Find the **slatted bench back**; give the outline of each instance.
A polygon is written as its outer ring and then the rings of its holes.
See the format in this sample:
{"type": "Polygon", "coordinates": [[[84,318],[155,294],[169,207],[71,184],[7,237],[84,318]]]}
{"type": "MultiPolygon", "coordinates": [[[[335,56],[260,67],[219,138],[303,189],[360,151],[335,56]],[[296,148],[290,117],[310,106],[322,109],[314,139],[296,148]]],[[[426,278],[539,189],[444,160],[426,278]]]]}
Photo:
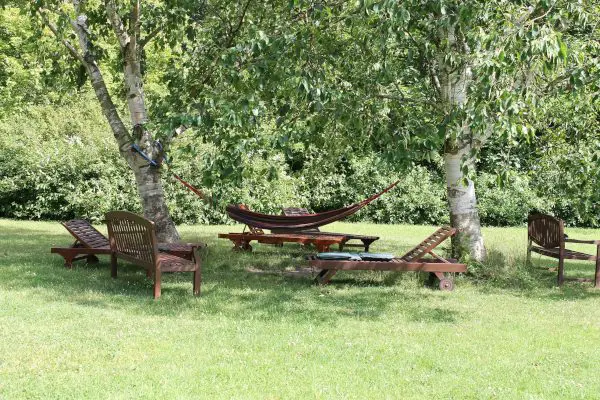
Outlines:
{"type": "MultiPolygon", "coordinates": [[[[307,208],[299,207],[286,207],[281,209],[284,216],[304,216],[312,214],[309,212],[307,208]]],[[[314,228],[310,229],[304,229],[301,231],[306,232],[320,232],[320,228],[314,228]]]]}
{"type": "Polygon", "coordinates": [[[308,215],[310,214],[308,210],[309,209],[298,207],[286,207],[282,209],[283,214],[287,216],[303,216],[308,215]]]}
{"type": "Polygon", "coordinates": [[[544,248],[555,248],[560,246],[562,241],[564,244],[564,222],[557,218],[543,214],[533,214],[528,217],[528,235],[531,240],[538,245],[544,248]]]}
{"type": "Polygon", "coordinates": [[[63,222],[62,225],[84,246],[90,248],[98,248],[109,247],[109,241],[104,235],[97,230],[87,221],[78,219],[63,222]]]}
{"type": "Polygon", "coordinates": [[[409,262],[418,260],[427,254],[444,241],[456,233],[456,229],[449,226],[444,226],[435,231],[435,232],[420,243],[415,247],[401,257],[402,260],[409,262]]]}
{"type": "Polygon", "coordinates": [[[135,214],[124,211],[114,211],[106,214],[110,246],[112,251],[116,252],[118,256],[133,263],[149,268],[155,268],[158,255],[158,246],[153,222],[135,214]]]}

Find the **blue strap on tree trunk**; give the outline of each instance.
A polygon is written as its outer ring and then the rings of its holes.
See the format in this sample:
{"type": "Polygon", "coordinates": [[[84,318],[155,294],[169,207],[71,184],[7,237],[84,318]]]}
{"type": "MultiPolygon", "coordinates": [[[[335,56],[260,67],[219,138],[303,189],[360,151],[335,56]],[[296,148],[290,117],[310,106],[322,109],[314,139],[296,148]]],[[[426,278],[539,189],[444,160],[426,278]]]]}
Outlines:
{"type": "Polygon", "coordinates": [[[131,148],[137,152],[147,161],[153,166],[155,167],[159,167],[159,165],[153,160],[146,155],[138,145],[134,143],[134,144],[131,145],[131,148]]]}

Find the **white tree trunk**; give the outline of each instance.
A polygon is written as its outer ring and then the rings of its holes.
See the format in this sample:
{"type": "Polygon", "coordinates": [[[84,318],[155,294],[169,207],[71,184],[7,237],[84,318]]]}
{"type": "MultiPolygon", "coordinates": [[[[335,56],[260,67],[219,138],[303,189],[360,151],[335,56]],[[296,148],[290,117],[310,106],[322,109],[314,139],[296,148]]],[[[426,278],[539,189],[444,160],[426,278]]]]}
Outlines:
{"type": "MultiPolygon", "coordinates": [[[[466,163],[470,168],[474,168],[473,160],[469,158],[471,147],[468,140],[471,128],[464,122],[457,133],[456,138],[446,138],[444,155],[447,189],[447,195],[449,204],[451,225],[459,231],[452,239],[454,257],[459,257],[465,254],[478,261],[482,261],[486,255],[478,211],[474,183],[463,174],[462,164],[466,163]]],[[[449,112],[466,104],[469,84],[471,80],[471,69],[466,61],[461,65],[445,65],[447,59],[444,55],[439,58],[440,74],[438,79],[440,83],[440,93],[444,109],[449,112]]],[[[449,51],[457,51],[464,55],[468,53],[468,49],[465,43],[458,43],[452,28],[447,33],[449,51]]]]}
{"type": "MultiPolygon", "coordinates": [[[[63,43],[72,55],[85,67],[103,112],[107,119],[119,146],[119,151],[133,171],[145,217],[154,221],[157,232],[158,240],[162,242],[171,242],[179,240],[179,235],[167,208],[159,171],[154,167],[148,166],[145,160],[131,151],[132,140],[130,135],[119,115],[108,91],[100,70],[93,56],[89,50],[87,19],[86,14],[80,14],[80,3],[76,0],[72,1],[78,16],[71,24],[78,38],[81,53],[65,39],[63,43]]],[[[135,2],[131,16],[131,21],[135,27],[132,36],[126,32],[118,14],[114,1],[106,0],[107,13],[112,24],[122,49],[124,58],[124,78],[128,91],[127,100],[135,133],[141,132],[138,137],[140,147],[154,160],[158,152],[149,133],[143,131],[142,125],[147,122],[147,117],[142,88],[142,78],[138,54],[137,39],[139,32],[139,2],[135,2]]],[[[38,11],[45,24],[59,37],[57,30],[42,11],[38,11]]]]}
{"type": "Polygon", "coordinates": [[[465,179],[462,169],[463,157],[468,154],[470,149],[468,146],[456,152],[446,152],[444,155],[447,189],[447,195],[449,204],[451,225],[458,230],[458,234],[453,238],[453,255],[459,257],[467,252],[474,260],[482,261],[486,255],[483,238],[481,231],[474,184],[470,179],[465,179]]]}

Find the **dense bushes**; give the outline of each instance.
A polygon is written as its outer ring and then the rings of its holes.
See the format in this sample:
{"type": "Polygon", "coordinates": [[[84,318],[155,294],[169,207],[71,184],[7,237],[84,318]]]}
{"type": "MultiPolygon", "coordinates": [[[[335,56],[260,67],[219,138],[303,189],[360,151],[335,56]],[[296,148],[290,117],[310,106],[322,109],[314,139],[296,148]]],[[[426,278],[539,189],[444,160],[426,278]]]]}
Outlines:
{"type": "Polygon", "coordinates": [[[106,129],[102,116],[95,109],[82,104],[76,106],[54,107],[31,107],[0,122],[0,215],[8,217],[44,219],[63,219],[79,216],[96,220],[106,211],[112,209],[139,209],[135,196],[135,188],[132,175],[128,173],[126,165],[119,157],[111,135],[106,129]]]}
{"type": "MultiPolygon", "coordinates": [[[[119,155],[110,131],[94,102],[61,107],[33,106],[0,122],[0,216],[13,218],[54,219],[62,220],[77,217],[99,221],[107,211],[117,209],[140,211],[133,175],[119,155]]],[[[241,185],[225,181],[210,190],[216,201],[213,207],[207,205],[164,171],[165,190],[170,209],[176,222],[222,223],[227,221],[221,206],[228,201],[248,203],[251,207],[277,213],[280,204],[305,204],[298,193],[293,179],[286,175],[286,169],[282,160],[273,157],[266,160],[245,159],[245,177],[241,185]],[[274,180],[268,173],[274,169],[278,178],[274,180]]],[[[194,185],[201,186],[204,165],[202,153],[211,151],[210,146],[202,146],[199,157],[193,158],[183,153],[175,160],[174,169],[194,185]]],[[[184,138],[179,145],[186,145],[184,138]]]]}
{"type": "MultiPolygon", "coordinates": [[[[0,121],[0,216],[12,218],[51,219],[61,220],[78,217],[99,221],[107,211],[115,209],[140,210],[132,174],[118,154],[111,134],[95,103],[91,101],[61,107],[33,106],[0,121]]],[[[401,178],[399,186],[358,213],[351,219],[385,223],[440,224],[449,222],[443,173],[439,160],[401,173],[374,155],[347,155],[337,160],[329,160],[321,149],[307,149],[301,168],[290,171],[290,161],[274,150],[255,156],[248,154],[240,166],[245,171],[240,182],[220,180],[206,191],[215,199],[213,206],[207,205],[164,171],[164,184],[168,203],[176,223],[227,223],[228,219],[222,210],[228,202],[246,203],[253,209],[277,214],[282,206],[305,206],[316,211],[337,208],[363,199],[401,178]]],[[[498,186],[494,175],[482,171],[475,181],[483,225],[516,225],[524,223],[530,210],[555,211],[569,223],[584,226],[597,226],[598,205],[577,196],[588,192],[567,190],[559,193],[561,187],[545,182],[556,177],[550,165],[542,165],[536,175],[544,179],[532,180],[526,174],[513,171],[511,179],[502,187],[498,186]]],[[[171,150],[174,170],[194,185],[202,187],[204,171],[211,168],[208,155],[216,150],[212,146],[196,143],[196,156],[181,150],[192,141],[192,135],[182,135],[171,150]]],[[[593,183],[572,179],[574,183],[594,194],[593,183]]]]}

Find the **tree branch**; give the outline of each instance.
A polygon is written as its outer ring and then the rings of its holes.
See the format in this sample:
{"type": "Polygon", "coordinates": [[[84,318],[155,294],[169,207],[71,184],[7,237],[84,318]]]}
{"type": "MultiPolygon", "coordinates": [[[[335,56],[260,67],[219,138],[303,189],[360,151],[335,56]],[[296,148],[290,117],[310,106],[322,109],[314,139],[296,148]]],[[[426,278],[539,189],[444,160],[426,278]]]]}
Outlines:
{"type": "MultiPolygon", "coordinates": [[[[249,5],[252,0],[247,0],[247,1],[238,20],[238,22],[235,28],[229,32],[228,36],[220,52],[216,55],[211,63],[212,67],[216,64],[224,50],[231,46],[235,37],[240,30],[242,26],[249,5]]],[[[212,75],[214,69],[211,69],[210,71],[202,81],[202,85],[206,84],[212,75]]]]}
{"type": "Polygon", "coordinates": [[[136,49],[137,42],[140,36],[140,4],[139,0],[132,0],[132,10],[130,16],[129,27],[130,45],[132,49],[136,49]]]}
{"type": "Polygon", "coordinates": [[[127,32],[124,27],[123,23],[120,17],[114,0],[105,0],[105,6],[108,18],[112,26],[115,33],[120,44],[121,48],[125,48],[130,42],[130,38],[127,32]]]}
{"type": "Polygon", "coordinates": [[[153,39],[162,31],[162,27],[159,27],[152,31],[148,34],[142,39],[139,39],[138,44],[140,50],[142,49],[153,39]]]}
{"type": "Polygon", "coordinates": [[[230,30],[230,34],[228,35],[228,39],[226,43],[225,48],[226,48],[230,47],[233,41],[233,40],[241,28],[248,8],[251,1],[252,0],[248,0],[245,5],[243,9],[237,24],[236,27],[232,30],[230,30]]]}
{"type": "Polygon", "coordinates": [[[71,55],[74,58],[85,66],[86,62],[82,54],[67,40],[62,37],[58,31],[57,27],[50,21],[45,13],[46,12],[39,8],[36,11],[40,16],[44,25],[48,27],[55,37],[64,45],[71,55]]]}

